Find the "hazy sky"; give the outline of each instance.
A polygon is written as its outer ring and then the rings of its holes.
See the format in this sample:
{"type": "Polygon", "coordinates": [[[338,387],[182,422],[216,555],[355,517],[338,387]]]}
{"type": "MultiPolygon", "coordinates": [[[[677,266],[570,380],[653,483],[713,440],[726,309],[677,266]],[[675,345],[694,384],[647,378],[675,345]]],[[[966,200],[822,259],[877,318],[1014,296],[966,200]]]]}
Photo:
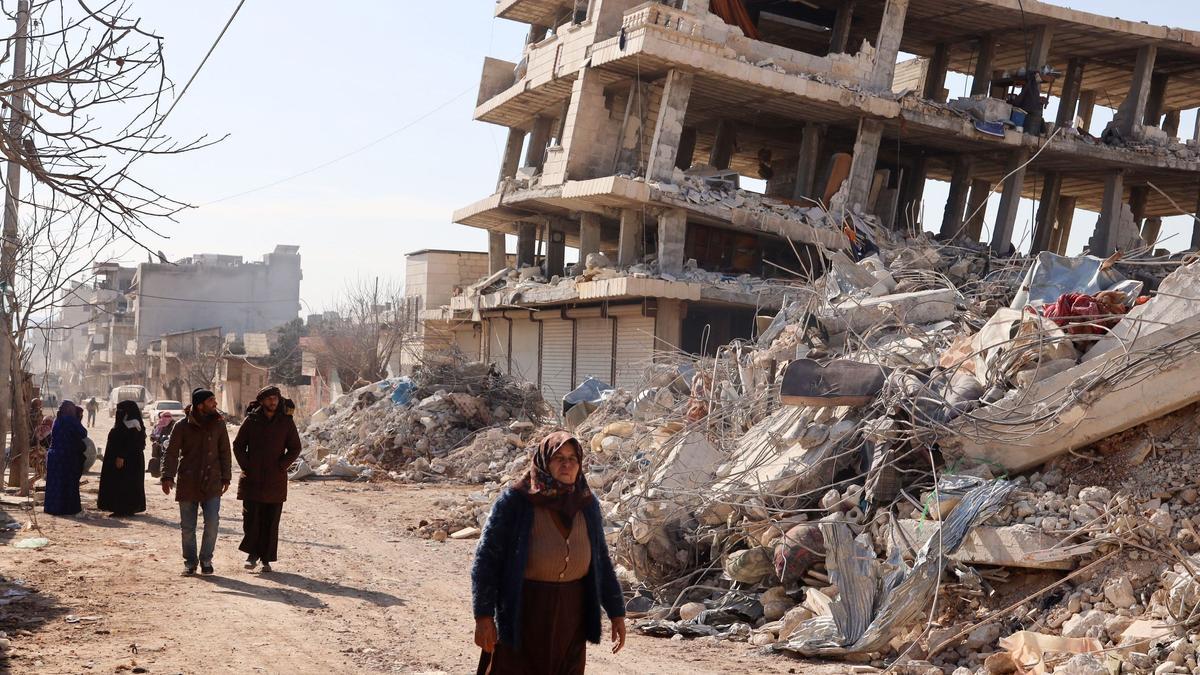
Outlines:
{"type": "MultiPolygon", "coordinates": [[[[328,303],[349,280],[361,277],[402,278],[404,253],[423,248],[486,248],[484,231],[450,223],[453,210],[487,196],[494,186],[505,131],[471,119],[484,55],[517,61],[527,27],[493,18],[494,0],[354,0],[318,3],[307,0],[248,0],[239,17],[164,129],[177,137],[231,135],[218,146],[187,155],[147,160],[141,176],[172,196],[199,206],[165,229],[170,239],[150,244],[176,258],[200,252],[232,253],[255,259],[279,243],[300,245],[304,263],[303,299],[313,311],[328,303]],[[394,132],[391,137],[350,158],[274,186],[230,198],[316,167],[394,132]],[[444,108],[419,122],[414,121],[445,104],[444,108]]],[[[132,0],[145,25],[164,37],[169,75],[182,87],[236,4],[236,0],[132,0]]],[[[1087,11],[1200,30],[1200,4],[1173,0],[1144,0],[1138,3],[1097,0],[1062,3],[1087,11]]],[[[926,222],[938,226],[945,197],[944,184],[931,184],[926,193],[926,222]]],[[[1070,250],[1076,253],[1089,234],[1095,216],[1077,216],[1070,250]]],[[[1030,204],[1024,204],[1017,228],[1018,239],[1032,218],[1030,204]]],[[[1187,223],[1168,222],[1165,233],[1182,232],[1187,223]]],[[[1167,242],[1172,249],[1186,244],[1186,235],[1167,242]]],[[[1191,129],[1191,114],[1186,114],[1182,129],[1191,129]]]]}

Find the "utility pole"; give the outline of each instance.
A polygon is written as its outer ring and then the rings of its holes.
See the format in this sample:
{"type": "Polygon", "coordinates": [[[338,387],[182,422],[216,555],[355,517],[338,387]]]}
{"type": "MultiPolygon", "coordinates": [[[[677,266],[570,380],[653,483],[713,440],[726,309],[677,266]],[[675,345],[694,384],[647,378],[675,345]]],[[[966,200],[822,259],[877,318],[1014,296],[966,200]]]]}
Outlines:
{"type": "MultiPolygon", "coordinates": [[[[15,308],[15,284],[16,256],[19,238],[18,218],[21,178],[21,165],[10,158],[7,168],[7,188],[3,220],[3,241],[0,250],[0,288],[3,292],[3,301],[0,316],[2,323],[0,339],[0,439],[6,439],[10,430],[8,422],[12,420],[12,460],[10,464],[9,485],[21,487],[23,494],[27,492],[28,474],[28,433],[17,433],[28,418],[23,406],[15,406],[14,392],[20,383],[19,370],[19,356],[14,348],[13,323],[15,308]]],[[[22,136],[25,125],[25,86],[29,13],[29,0],[19,0],[14,41],[13,92],[11,96],[8,135],[10,143],[21,145],[15,140],[22,136]]]]}

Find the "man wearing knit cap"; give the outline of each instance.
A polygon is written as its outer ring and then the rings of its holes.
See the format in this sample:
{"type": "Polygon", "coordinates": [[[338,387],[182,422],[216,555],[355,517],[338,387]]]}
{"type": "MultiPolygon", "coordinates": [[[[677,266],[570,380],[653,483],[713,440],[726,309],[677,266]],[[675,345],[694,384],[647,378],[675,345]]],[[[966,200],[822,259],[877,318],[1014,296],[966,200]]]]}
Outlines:
{"type": "Polygon", "coordinates": [[[212,560],[218,535],[220,500],[230,485],[232,474],[231,446],[224,418],[218,411],[214,393],[198,387],[193,392],[185,421],[175,425],[163,457],[162,486],[164,494],[170,494],[178,479],[176,499],[180,507],[183,555],[186,575],[194,574],[198,565],[204,574],[214,574],[212,560]],[[204,530],[199,553],[196,544],[197,515],[202,508],[204,515],[204,530]]]}
{"type": "Polygon", "coordinates": [[[243,502],[244,537],[238,549],[247,554],[246,569],[253,569],[261,562],[263,572],[271,572],[271,563],[277,560],[278,529],[283,506],[287,496],[288,469],[301,453],[301,442],[292,414],[290,403],[282,399],[280,388],[268,385],[258,392],[255,401],[248,406],[246,416],[233,443],[233,454],[242,471],[239,481],[237,497],[243,502]]]}

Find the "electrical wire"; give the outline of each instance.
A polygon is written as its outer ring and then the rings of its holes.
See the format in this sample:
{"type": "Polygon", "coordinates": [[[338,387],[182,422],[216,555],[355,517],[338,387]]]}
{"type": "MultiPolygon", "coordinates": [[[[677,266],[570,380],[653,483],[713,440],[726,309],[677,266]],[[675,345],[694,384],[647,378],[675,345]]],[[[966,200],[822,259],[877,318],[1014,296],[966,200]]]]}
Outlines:
{"type": "Polygon", "coordinates": [[[471,91],[475,87],[468,87],[441,104],[402,126],[357,148],[311,168],[263,185],[230,195],[202,204],[202,206],[208,206],[220,203],[265,190],[313,173],[365,151],[413,127],[446,108],[471,91]]]}
{"type": "Polygon", "coordinates": [[[199,64],[190,77],[181,91],[167,111],[159,120],[153,132],[147,135],[147,141],[156,133],[186,94],[190,87],[206,64],[238,15],[247,0],[239,0],[238,4],[199,64]]]}

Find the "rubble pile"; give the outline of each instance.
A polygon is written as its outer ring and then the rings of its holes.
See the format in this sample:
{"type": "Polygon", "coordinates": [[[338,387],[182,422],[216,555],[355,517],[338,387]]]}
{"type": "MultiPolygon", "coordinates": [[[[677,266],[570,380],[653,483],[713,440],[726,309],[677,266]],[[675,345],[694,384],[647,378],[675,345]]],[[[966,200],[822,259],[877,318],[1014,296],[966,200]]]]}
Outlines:
{"type": "Polygon", "coordinates": [[[408,482],[451,479],[479,483],[495,479],[525,447],[529,437],[548,413],[536,386],[499,374],[489,364],[457,362],[429,364],[418,368],[412,378],[394,378],[369,385],[344,395],[313,415],[302,435],[305,449],[291,476],[295,480],[309,475],[372,478],[384,476],[408,482]]]}
{"type": "MultiPolygon", "coordinates": [[[[866,222],[855,224],[879,250],[827,254],[826,274],[812,284],[789,288],[790,301],[754,341],[738,341],[701,360],[679,355],[651,367],[638,391],[607,391],[575,431],[589,449],[587,475],[605,514],[637,631],[678,639],[745,641],[772,651],[838,659],[920,673],[1099,672],[1197,672],[1196,618],[1200,611],[1200,491],[1191,460],[1200,443],[1200,263],[1183,260],[1068,258],[1044,253],[1032,259],[993,259],[983,246],[943,245],[926,236],[900,240],[866,222]]],[[[493,497],[528,466],[513,460],[465,504],[446,504],[449,515],[424,531],[435,538],[482,529],[493,497]]]]}

